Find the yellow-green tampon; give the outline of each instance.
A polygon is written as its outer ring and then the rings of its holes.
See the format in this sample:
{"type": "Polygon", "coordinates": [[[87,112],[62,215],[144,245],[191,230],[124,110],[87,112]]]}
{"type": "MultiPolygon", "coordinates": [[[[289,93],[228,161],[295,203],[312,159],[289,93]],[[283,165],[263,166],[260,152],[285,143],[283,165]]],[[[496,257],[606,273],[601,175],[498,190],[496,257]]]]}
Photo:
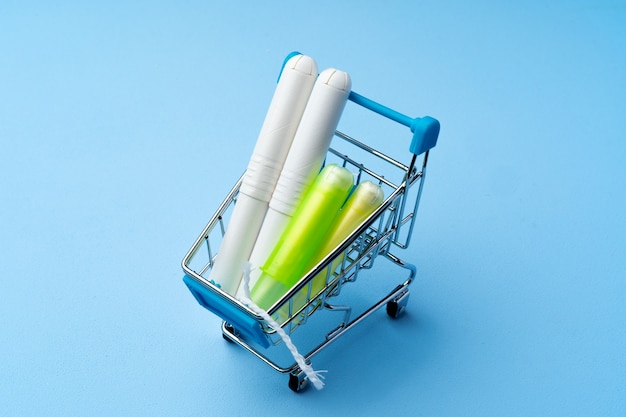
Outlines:
{"type": "Polygon", "coordinates": [[[334,164],[327,166],[320,172],[296,209],[293,215],[267,260],[261,267],[262,274],[251,291],[251,298],[254,303],[266,310],[270,307],[292,288],[310,268],[312,260],[317,256],[321,247],[325,245],[340,210],[353,187],[354,181],[352,173],[347,169],[334,164]]]}

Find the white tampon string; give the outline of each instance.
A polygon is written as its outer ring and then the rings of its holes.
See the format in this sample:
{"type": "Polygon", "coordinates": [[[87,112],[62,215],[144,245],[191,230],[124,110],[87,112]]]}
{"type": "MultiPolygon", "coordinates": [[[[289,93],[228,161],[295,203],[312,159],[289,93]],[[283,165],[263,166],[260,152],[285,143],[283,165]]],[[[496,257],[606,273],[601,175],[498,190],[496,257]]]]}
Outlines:
{"type": "Polygon", "coordinates": [[[326,370],[315,371],[310,364],[307,364],[305,358],[298,352],[297,348],[289,336],[284,330],[267,312],[256,305],[250,298],[250,292],[249,283],[251,268],[251,264],[247,261],[243,266],[243,274],[242,285],[244,296],[239,297],[239,300],[245,304],[264,319],[267,323],[282,339],[300,368],[305,374],[309,380],[317,390],[321,390],[324,386],[322,373],[327,372],[326,370]]]}

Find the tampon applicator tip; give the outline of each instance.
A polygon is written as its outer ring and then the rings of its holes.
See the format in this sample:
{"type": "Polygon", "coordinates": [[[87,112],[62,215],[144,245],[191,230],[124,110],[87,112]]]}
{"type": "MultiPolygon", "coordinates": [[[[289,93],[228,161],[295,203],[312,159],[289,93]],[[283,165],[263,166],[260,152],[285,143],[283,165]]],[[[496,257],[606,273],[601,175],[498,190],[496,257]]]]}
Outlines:
{"type": "Polygon", "coordinates": [[[317,80],[329,86],[341,91],[346,92],[351,91],[351,80],[349,74],[345,72],[333,68],[329,68],[321,72],[317,80]]]}
{"type": "Polygon", "coordinates": [[[311,57],[304,55],[296,55],[289,60],[286,65],[286,68],[297,71],[303,74],[308,75],[315,75],[317,72],[317,66],[315,62],[311,57]]]}

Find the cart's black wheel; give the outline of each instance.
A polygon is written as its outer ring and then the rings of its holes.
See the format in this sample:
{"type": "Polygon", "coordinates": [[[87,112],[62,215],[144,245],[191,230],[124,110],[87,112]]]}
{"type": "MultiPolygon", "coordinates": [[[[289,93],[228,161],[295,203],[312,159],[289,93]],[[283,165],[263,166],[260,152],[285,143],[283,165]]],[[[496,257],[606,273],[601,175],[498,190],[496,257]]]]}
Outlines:
{"type": "Polygon", "coordinates": [[[308,385],[308,380],[303,373],[295,375],[290,372],[289,377],[288,385],[291,390],[295,392],[300,392],[305,389],[308,385]]]}
{"type": "Polygon", "coordinates": [[[402,310],[398,304],[398,303],[394,301],[391,301],[387,303],[386,310],[387,314],[392,318],[398,318],[401,314],[402,310]]]}
{"type": "MultiPolygon", "coordinates": [[[[235,330],[233,326],[228,323],[226,323],[224,327],[225,331],[230,333],[234,335],[235,334],[235,330]]],[[[230,343],[234,343],[234,341],[230,338],[223,332],[222,335],[223,339],[230,343]]]]}
{"type": "Polygon", "coordinates": [[[402,293],[398,296],[387,303],[386,310],[388,315],[393,318],[399,318],[404,312],[408,303],[409,293],[408,289],[402,293]]]}

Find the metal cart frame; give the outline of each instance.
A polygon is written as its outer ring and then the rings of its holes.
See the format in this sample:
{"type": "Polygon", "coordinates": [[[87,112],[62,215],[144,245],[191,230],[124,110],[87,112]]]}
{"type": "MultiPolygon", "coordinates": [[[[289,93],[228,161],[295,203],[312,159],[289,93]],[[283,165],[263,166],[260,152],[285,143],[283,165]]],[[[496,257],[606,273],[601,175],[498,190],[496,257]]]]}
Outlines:
{"type": "MultiPolygon", "coordinates": [[[[291,336],[296,329],[303,328],[297,333],[305,333],[306,324],[318,309],[337,312],[338,323],[324,329],[322,341],[316,341],[304,356],[307,361],[375,311],[384,306],[390,317],[399,317],[406,307],[409,295],[409,286],[416,275],[416,267],[393,253],[394,248],[404,249],[409,245],[423,188],[429,150],[436,145],[439,132],[439,122],[431,117],[411,118],[351,91],[349,97],[350,102],[411,129],[410,162],[406,165],[344,133],[337,131],[327,155],[325,163],[336,163],[349,168],[356,174],[356,183],[368,179],[384,188],[386,198],[381,206],[373,213],[347,238],[309,272],[286,294],[267,310],[270,315],[282,314],[281,327],[291,336]],[[332,304],[334,298],[341,293],[345,284],[357,281],[361,271],[371,268],[379,255],[407,272],[408,276],[392,290],[352,319],[352,306],[332,304]],[[313,280],[325,280],[321,291],[314,291],[313,280]],[[364,160],[376,160],[380,167],[373,168],[364,160]]],[[[234,206],[242,180],[240,177],[182,260],[184,275],[183,281],[201,305],[223,319],[222,332],[225,339],[241,346],[278,372],[289,373],[289,388],[298,392],[306,386],[307,378],[296,362],[283,365],[269,353],[282,341],[263,319],[240,301],[222,290],[207,278],[228,223],[229,214],[234,206]]]]}

